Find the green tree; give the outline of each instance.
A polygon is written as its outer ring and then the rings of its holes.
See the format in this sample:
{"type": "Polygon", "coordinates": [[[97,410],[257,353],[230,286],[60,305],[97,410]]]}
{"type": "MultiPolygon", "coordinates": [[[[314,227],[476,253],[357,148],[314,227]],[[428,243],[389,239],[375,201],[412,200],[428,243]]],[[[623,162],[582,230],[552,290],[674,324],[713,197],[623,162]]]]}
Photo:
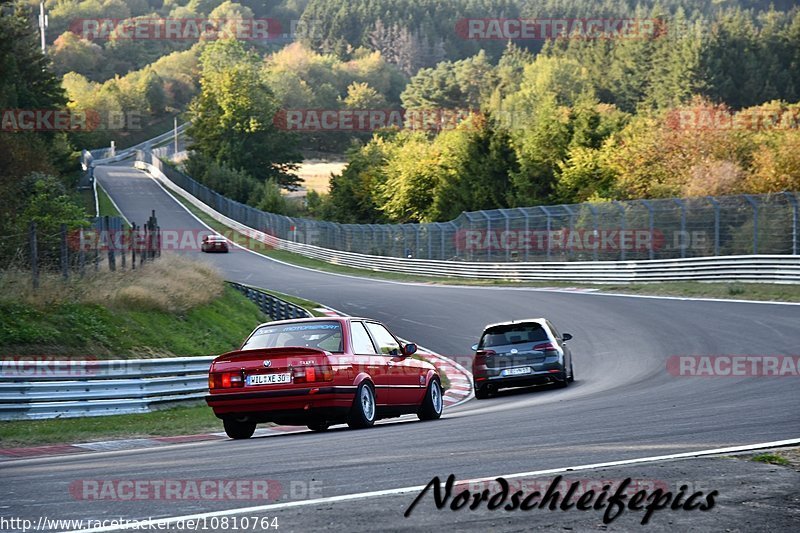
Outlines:
{"type": "Polygon", "coordinates": [[[233,169],[241,169],[260,181],[272,178],[283,187],[297,183],[298,177],[290,171],[296,169],[300,156],[295,147],[295,139],[289,133],[279,130],[274,121],[278,108],[278,103],[268,84],[261,76],[257,57],[245,50],[241,43],[234,41],[218,41],[208,45],[201,57],[202,69],[201,92],[192,103],[190,111],[193,121],[187,134],[194,140],[191,149],[220,164],[224,163],[233,169]]]}

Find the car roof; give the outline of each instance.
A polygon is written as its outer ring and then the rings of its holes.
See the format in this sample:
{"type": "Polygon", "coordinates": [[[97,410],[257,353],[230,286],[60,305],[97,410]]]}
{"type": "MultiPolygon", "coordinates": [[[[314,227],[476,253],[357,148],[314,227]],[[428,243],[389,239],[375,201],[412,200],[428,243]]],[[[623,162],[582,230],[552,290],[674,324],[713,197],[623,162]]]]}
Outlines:
{"type": "Polygon", "coordinates": [[[489,324],[484,327],[484,331],[495,327],[519,324],[532,323],[536,323],[543,326],[546,324],[546,318],[539,318],[517,319],[504,322],[489,324]]]}
{"type": "Polygon", "coordinates": [[[256,329],[263,326],[269,326],[286,324],[291,323],[299,323],[321,321],[339,321],[341,322],[346,321],[361,320],[379,322],[378,320],[369,318],[341,316],[324,316],[320,317],[313,317],[305,318],[289,319],[278,321],[273,321],[260,324],[256,329]]]}

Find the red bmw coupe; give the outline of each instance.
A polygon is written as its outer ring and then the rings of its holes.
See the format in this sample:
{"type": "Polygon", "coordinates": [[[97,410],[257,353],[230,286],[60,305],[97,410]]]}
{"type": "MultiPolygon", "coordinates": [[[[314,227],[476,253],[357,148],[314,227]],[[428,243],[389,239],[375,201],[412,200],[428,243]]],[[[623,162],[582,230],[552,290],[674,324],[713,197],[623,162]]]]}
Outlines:
{"type": "Polygon", "coordinates": [[[221,355],[212,362],[209,373],[209,394],[205,399],[218,418],[222,418],[226,434],[233,439],[251,438],[258,423],[272,422],[288,425],[305,425],[316,431],[323,431],[333,424],[346,423],[353,428],[371,427],[377,419],[416,413],[421,420],[438,419],[442,414],[443,402],[440,376],[433,365],[409,357],[418,350],[416,344],[402,344],[382,323],[364,318],[338,317],[290,320],[267,323],[257,327],[238,350],[221,355]]]}

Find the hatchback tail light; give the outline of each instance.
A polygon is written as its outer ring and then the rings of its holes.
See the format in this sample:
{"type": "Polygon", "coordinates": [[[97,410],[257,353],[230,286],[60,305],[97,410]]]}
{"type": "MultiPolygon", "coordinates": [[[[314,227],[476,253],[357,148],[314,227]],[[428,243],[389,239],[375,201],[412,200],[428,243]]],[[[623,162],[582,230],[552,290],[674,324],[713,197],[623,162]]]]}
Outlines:
{"type": "Polygon", "coordinates": [[[486,370],[486,358],[498,354],[493,350],[478,350],[475,354],[475,358],[472,362],[472,366],[473,374],[482,375],[486,370]]]}
{"type": "Polygon", "coordinates": [[[478,362],[485,362],[486,358],[490,356],[496,355],[496,352],[493,350],[479,350],[476,352],[475,361],[478,362]]]}
{"type": "Polygon", "coordinates": [[[244,387],[244,379],[241,371],[233,372],[211,373],[209,375],[209,389],[215,389],[238,388],[244,387]]]}
{"type": "Polygon", "coordinates": [[[292,369],[293,379],[293,383],[308,383],[333,380],[333,371],[331,365],[327,364],[321,365],[295,367],[292,369]]]}
{"type": "Polygon", "coordinates": [[[534,352],[535,351],[553,351],[557,350],[556,346],[549,342],[535,345],[533,347],[534,352]]]}

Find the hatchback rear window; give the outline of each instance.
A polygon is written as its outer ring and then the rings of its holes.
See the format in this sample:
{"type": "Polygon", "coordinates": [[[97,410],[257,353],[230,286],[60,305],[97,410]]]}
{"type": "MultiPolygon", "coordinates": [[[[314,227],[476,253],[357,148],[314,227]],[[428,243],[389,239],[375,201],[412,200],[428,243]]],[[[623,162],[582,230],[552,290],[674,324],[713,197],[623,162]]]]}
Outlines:
{"type": "Polygon", "coordinates": [[[478,346],[480,349],[499,346],[544,341],[549,340],[546,330],[538,323],[530,324],[513,324],[493,327],[485,331],[478,346]]]}
{"type": "Polygon", "coordinates": [[[281,347],[307,347],[316,348],[336,353],[342,353],[342,332],[341,323],[334,321],[291,323],[271,326],[267,325],[258,328],[247,340],[241,349],[246,350],[281,347]]]}

